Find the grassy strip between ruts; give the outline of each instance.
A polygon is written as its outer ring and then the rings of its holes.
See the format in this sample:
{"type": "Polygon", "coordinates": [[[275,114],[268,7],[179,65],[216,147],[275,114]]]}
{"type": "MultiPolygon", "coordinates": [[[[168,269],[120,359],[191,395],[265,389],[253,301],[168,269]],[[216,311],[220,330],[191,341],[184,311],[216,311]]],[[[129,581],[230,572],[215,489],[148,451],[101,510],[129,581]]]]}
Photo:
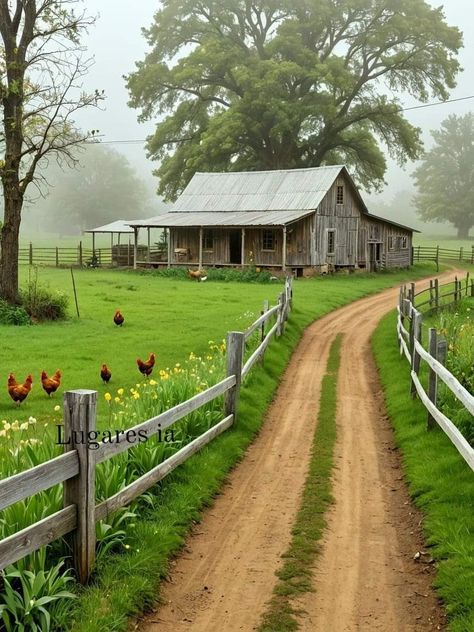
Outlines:
{"type": "Polygon", "coordinates": [[[181,466],[161,483],[152,508],[137,519],[127,552],[120,555],[111,555],[99,561],[93,581],[82,591],[67,629],[75,632],[114,632],[128,629],[128,618],[138,614],[155,602],[159,583],[166,576],[169,558],[181,548],[190,525],[199,522],[201,511],[211,504],[229,470],[242,456],[263,422],[264,415],[290,357],[305,328],[316,319],[333,310],[359,298],[410,279],[419,278],[432,273],[433,267],[419,265],[410,271],[355,277],[337,277],[301,287],[295,283],[295,304],[283,336],[272,343],[266,353],[265,368],[252,371],[241,393],[238,421],[234,427],[181,466]]]}
{"type": "Polygon", "coordinates": [[[299,594],[312,591],[312,566],[319,549],[321,536],[326,525],[325,512],[332,501],[331,492],[331,474],[333,466],[333,456],[336,437],[337,381],[340,362],[340,351],[342,336],[338,334],[331,347],[326,373],[323,379],[318,420],[313,442],[309,472],[303,492],[301,504],[292,533],[292,540],[288,550],[283,556],[285,563],[278,573],[279,580],[275,588],[273,597],[258,629],[261,632],[288,632],[299,628],[297,620],[298,611],[291,606],[291,599],[299,594]]]}
{"type": "Polygon", "coordinates": [[[439,595],[443,599],[449,618],[449,629],[454,632],[466,632],[474,630],[474,479],[472,472],[441,429],[426,430],[427,414],[421,402],[411,400],[409,395],[410,373],[405,359],[399,356],[395,333],[396,317],[393,312],[383,319],[373,336],[373,347],[385,395],[387,410],[395,430],[396,441],[402,453],[403,464],[411,495],[424,514],[424,531],[433,557],[437,562],[437,574],[435,585],[439,595]]]}

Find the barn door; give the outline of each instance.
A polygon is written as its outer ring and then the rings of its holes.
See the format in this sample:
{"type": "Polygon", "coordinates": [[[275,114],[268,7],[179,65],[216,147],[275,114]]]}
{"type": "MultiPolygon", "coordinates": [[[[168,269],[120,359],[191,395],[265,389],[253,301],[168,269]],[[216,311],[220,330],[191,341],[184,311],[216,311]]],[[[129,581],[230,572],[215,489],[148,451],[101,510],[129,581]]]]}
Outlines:
{"type": "Polygon", "coordinates": [[[350,265],[355,267],[357,262],[357,249],[358,245],[357,234],[357,230],[349,230],[348,237],[348,242],[347,246],[348,254],[348,261],[350,265]]]}

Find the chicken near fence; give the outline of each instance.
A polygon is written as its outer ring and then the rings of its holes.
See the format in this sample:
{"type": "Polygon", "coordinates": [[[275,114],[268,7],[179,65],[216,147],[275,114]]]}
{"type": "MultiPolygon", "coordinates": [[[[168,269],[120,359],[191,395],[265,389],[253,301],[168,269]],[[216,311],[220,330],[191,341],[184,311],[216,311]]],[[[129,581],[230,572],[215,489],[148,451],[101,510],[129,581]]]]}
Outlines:
{"type": "Polygon", "coordinates": [[[50,396],[60,388],[62,374],[60,370],[58,369],[53,376],[49,377],[44,370],[41,374],[41,379],[43,390],[50,396]]]}
{"type": "Polygon", "coordinates": [[[147,361],[142,361],[139,357],[137,360],[137,365],[140,372],[146,377],[150,376],[153,370],[155,363],[155,353],[150,353],[147,361]]]}
{"type": "Polygon", "coordinates": [[[33,380],[31,374],[27,376],[23,384],[18,383],[14,377],[13,373],[10,373],[8,379],[8,391],[10,396],[17,405],[18,406],[26,399],[32,387],[32,382],[33,380]]]}

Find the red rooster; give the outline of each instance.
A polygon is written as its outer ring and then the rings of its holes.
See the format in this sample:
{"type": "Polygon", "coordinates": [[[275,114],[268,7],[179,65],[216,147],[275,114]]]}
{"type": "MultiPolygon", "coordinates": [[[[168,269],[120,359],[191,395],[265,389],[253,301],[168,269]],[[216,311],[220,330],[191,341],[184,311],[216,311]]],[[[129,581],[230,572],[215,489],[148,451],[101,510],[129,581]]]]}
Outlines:
{"type": "Polygon", "coordinates": [[[137,360],[137,365],[140,372],[145,376],[150,376],[153,370],[155,363],[155,354],[150,352],[148,360],[144,363],[139,357],[137,360]]]}
{"type": "Polygon", "coordinates": [[[114,316],[114,323],[118,326],[122,326],[124,322],[124,317],[121,313],[121,311],[117,309],[114,316]]]}
{"type": "Polygon", "coordinates": [[[111,377],[111,372],[107,365],[108,364],[103,364],[100,372],[100,376],[103,381],[104,384],[106,384],[110,381],[111,377]]]}

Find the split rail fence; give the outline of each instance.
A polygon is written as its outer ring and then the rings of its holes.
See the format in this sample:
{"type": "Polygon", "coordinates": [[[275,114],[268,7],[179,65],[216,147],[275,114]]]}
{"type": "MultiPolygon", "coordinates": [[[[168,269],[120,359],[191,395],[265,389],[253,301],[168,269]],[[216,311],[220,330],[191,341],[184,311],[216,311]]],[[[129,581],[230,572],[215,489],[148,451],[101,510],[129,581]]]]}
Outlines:
{"type": "Polygon", "coordinates": [[[419,261],[434,261],[439,271],[439,262],[442,260],[474,264],[474,244],[469,248],[461,247],[458,249],[449,249],[438,246],[434,247],[424,246],[414,246],[412,250],[413,256],[412,258],[414,262],[419,261]]]}
{"type": "Polygon", "coordinates": [[[403,285],[400,290],[397,325],[397,337],[400,347],[400,354],[405,356],[411,367],[411,391],[412,397],[418,396],[428,412],[427,425],[428,429],[435,428],[437,424],[449,438],[468,465],[474,472],[474,449],[451,420],[437,407],[439,381],[443,382],[446,386],[470,413],[474,416],[474,397],[445,366],[447,351],[447,341],[440,336],[435,328],[428,328],[428,350],[422,345],[422,334],[423,312],[419,310],[424,307],[426,314],[457,302],[468,296],[474,297],[474,283],[468,276],[463,280],[456,279],[451,283],[440,285],[437,279],[431,281],[428,289],[417,294],[414,282],[409,287],[403,285]],[[427,388],[424,387],[420,379],[420,372],[422,360],[429,366],[427,388]],[[408,321],[408,328],[404,325],[408,321]]]}
{"type": "Polygon", "coordinates": [[[245,332],[229,332],[227,336],[227,375],[223,380],[170,409],[127,430],[114,442],[101,444],[99,449],[93,451],[76,439],[96,430],[96,413],[97,391],[79,390],[66,392],[64,396],[64,437],[71,440],[64,454],[18,474],[0,481],[0,511],[23,499],[62,483],[63,489],[64,508],[36,523],[0,541],[0,570],[57,539],[66,536],[70,539],[76,576],[80,582],[86,583],[94,564],[96,545],[96,523],[118,509],[127,505],[230,427],[236,422],[237,406],[242,380],[258,360],[262,359],[271,340],[283,334],[292,304],[292,278],[285,281],[285,290],[279,295],[277,305],[270,308],[266,300],[261,315],[245,332]],[[145,432],[150,438],[223,394],[224,398],[223,419],[168,458],[103,502],[96,504],[95,483],[96,465],[134,447],[124,439],[127,434],[145,432]],[[244,363],[245,344],[257,330],[259,334],[259,346],[244,363]],[[268,330],[268,324],[274,320],[274,324],[268,330]]]}

